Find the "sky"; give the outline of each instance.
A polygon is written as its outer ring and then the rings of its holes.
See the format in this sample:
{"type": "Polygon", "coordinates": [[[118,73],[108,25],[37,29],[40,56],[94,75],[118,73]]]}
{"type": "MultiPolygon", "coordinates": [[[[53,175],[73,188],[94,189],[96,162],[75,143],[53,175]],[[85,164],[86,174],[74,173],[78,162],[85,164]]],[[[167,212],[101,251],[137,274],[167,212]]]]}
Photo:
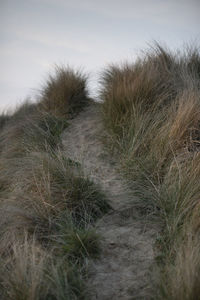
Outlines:
{"type": "Polygon", "coordinates": [[[98,81],[102,70],[112,63],[120,63],[126,60],[134,61],[141,51],[148,48],[154,39],[174,50],[182,48],[183,44],[192,43],[200,44],[200,0],[70,0],[0,0],[0,112],[4,111],[15,106],[29,97],[36,99],[49,73],[52,73],[55,65],[68,65],[76,70],[82,70],[89,75],[89,87],[91,95],[98,97],[98,81]]]}

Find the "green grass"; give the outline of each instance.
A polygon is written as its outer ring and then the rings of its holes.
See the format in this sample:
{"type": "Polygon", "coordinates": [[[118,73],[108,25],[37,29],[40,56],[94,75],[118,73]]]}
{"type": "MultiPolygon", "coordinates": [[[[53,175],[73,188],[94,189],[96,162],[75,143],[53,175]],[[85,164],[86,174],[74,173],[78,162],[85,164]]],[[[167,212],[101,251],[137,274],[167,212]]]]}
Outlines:
{"type": "Polygon", "coordinates": [[[90,299],[84,282],[87,276],[87,261],[91,258],[97,258],[100,252],[99,237],[93,227],[95,220],[108,211],[109,205],[100,188],[83,175],[80,164],[67,157],[62,149],[61,134],[67,128],[69,118],[73,117],[88,104],[86,81],[86,77],[75,71],[63,67],[56,68],[55,77],[50,76],[37,103],[26,100],[10,117],[1,116],[0,147],[0,267],[0,298],[4,300],[55,300],[66,299],[70,300],[83,299],[90,299]]]}
{"type": "Polygon", "coordinates": [[[190,47],[181,52],[173,53],[157,44],[133,64],[114,65],[107,68],[102,76],[102,83],[101,96],[103,100],[102,109],[102,114],[107,134],[106,142],[111,151],[117,154],[120,159],[122,172],[140,199],[142,208],[150,206],[153,212],[160,216],[163,229],[156,245],[160,251],[159,264],[162,275],[156,297],[163,299],[176,300],[180,299],[187,300],[199,299],[199,290],[198,269],[200,257],[197,250],[200,246],[199,233],[199,178],[200,100],[200,56],[198,48],[190,47]]]}
{"type": "MultiPolygon", "coordinates": [[[[56,241],[55,245],[57,245],[57,249],[58,253],[64,257],[66,256],[69,262],[78,264],[83,265],[84,260],[92,258],[95,259],[99,257],[100,251],[100,237],[90,225],[90,214],[88,214],[88,220],[86,217],[83,223],[83,221],[74,225],[74,221],[70,214],[66,215],[65,213],[65,218],[61,217],[58,222],[57,227],[58,225],[58,235],[52,237],[54,241],[56,241]]],[[[87,212],[84,213],[87,214],[87,212]]]]}

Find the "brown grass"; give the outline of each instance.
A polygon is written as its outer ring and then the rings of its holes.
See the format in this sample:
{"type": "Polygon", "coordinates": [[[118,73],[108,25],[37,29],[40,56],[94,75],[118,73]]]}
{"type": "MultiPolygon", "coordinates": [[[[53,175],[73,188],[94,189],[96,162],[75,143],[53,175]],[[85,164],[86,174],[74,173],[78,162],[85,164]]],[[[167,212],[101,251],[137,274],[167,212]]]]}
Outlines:
{"type": "Polygon", "coordinates": [[[68,117],[77,113],[89,102],[88,94],[86,86],[86,80],[87,80],[86,76],[82,73],[69,68],[57,66],[56,65],[54,74],[49,76],[41,91],[40,101],[40,105],[44,110],[52,113],[57,116],[61,116],[68,117]]]}
{"type": "Polygon", "coordinates": [[[160,266],[163,274],[158,295],[161,299],[188,299],[199,299],[199,266],[200,256],[198,250],[200,246],[199,233],[199,198],[200,194],[199,181],[200,109],[200,67],[200,55],[197,48],[188,47],[183,53],[172,53],[156,44],[143,58],[139,59],[133,64],[125,64],[121,66],[111,66],[104,73],[102,79],[102,90],[101,95],[104,101],[102,106],[104,123],[108,133],[107,145],[113,150],[117,151],[121,161],[122,170],[129,182],[140,197],[142,206],[151,206],[153,211],[160,215],[163,223],[163,230],[157,244],[160,250],[160,266]]]}
{"type": "Polygon", "coordinates": [[[83,175],[80,164],[74,162],[67,158],[63,152],[60,135],[68,125],[67,121],[83,108],[88,102],[86,88],[86,78],[79,73],[62,67],[56,69],[56,78],[50,76],[39,102],[33,103],[27,101],[23,104],[8,118],[4,118],[0,133],[0,254],[1,260],[0,283],[1,289],[0,298],[4,300],[38,300],[61,299],[65,300],[88,299],[84,280],[86,276],[86,262],[88,258],[97,256],[99,252],[99,237],[92,228],[94,221],[109,209],[104,195],[96,185],[83,175]]]}

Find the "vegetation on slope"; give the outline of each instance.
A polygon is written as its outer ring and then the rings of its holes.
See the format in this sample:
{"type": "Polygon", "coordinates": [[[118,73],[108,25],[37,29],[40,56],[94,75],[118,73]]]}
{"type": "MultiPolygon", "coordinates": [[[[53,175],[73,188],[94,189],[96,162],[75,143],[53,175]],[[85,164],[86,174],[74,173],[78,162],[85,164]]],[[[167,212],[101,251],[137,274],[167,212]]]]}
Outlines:
{"type": "Polygon", "coordinates": [[[163,230],[157,244],[160,250],[159,263],[161,270],[161,277],[160,288],[157,296],[162,299],[179,300],[190,300],[199,299],[200,291],[200,256],[199,252],[200,246],[200,207],[199,203],[200,191],[200,155],[199,151],[200,141],[200,54],[197,48],[188,47],[183,53],[172,53],[157,44],[134,64],[112,65],[106,69],[102,77],[102,85],[101,96],[104,101],[102,105],[104,123],[108,133],[107,145],[119,155],[123,172],[136,193],[140,196],[141,204],[149,210],[160,215],[163,225],[163,230]]]}
{"type": "Polygon", "coordinates": [[[87,292],[83,280],[87,275],[87,261],[90,257],[97,258],[99,253],[99,237],[91,226],[97,218],[107,211],[109,207],[103,194],[96,185],[83,175],[80,164],[68,159],[63,152],[60,135],[67,126],[67,119],[71,118],[85,106],[88,102],[85,76],[70,69],[57,68],[55,75],[50,77],[42,91],[38,103],[33,104],[27,101],[16,110],[12,116],[1,116],[0,143],[0,262],[1,269],[0,274],[0,299],[21,300],[88,299],[87,292]]]}
{"type": "Polygon", "coordinates": [[[83,74],[81,72],[75,71],[69,68],[64,67],[56,66],[54,75],[50,75],[43,87],[41,91],[41,98],[40,105],[43,109],[56,115],[60,116],[60,115],[69,117],[70,115],[74,116],[77,113],[81,111],[82,107],[88,104],[90,100],[87,95],[86,86],[87,77],[83,74]]]}

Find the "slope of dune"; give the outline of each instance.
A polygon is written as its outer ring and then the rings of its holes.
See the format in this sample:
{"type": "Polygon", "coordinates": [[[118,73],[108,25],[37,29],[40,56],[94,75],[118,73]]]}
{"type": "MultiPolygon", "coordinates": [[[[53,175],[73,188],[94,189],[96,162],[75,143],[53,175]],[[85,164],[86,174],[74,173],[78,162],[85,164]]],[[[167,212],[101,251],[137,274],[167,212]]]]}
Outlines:
{"type": "Polygon", "coordinates": [[[93,260],[89,267],[89,271],[88,286],[92,299],[125,299],[150,299],[152,291],[153,281],[151,271],[154,264],[154,252],[153,247],[159,228],[155,221],[141,215],[140,211],[136,206],[136,200],[124,181],[120,177],[118,170],[118,163],[106,151],[101,142],[101,138],[104,134],[100,111],[100,105],[94,103],[88,107],[70,122],[68,129],[63,134],[62,139],[65,151],[68,157],[74,160],[81,162],[86,175],[99,185],[106,195],[112,208],[111,211],[97,222],[96,227],[102,238],[102,252],[99,260],[93,260]]]}

